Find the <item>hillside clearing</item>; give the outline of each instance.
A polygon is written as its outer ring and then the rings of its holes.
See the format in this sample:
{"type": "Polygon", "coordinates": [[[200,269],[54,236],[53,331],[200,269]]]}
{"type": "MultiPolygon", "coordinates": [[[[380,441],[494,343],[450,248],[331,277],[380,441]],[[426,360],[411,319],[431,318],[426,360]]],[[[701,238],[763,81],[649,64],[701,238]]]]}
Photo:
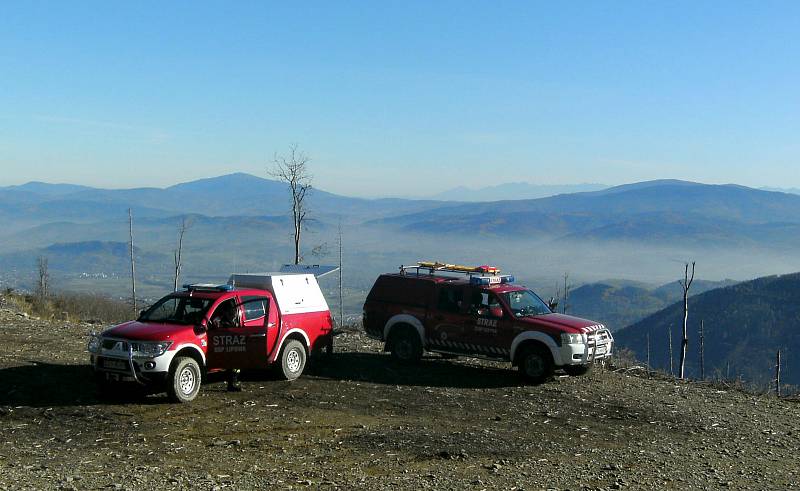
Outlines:
{"type": "Polygon", "coordinates": [[[792,489],[800,479],[800,467],[794,457],[800,442],[797,426],[800,404],[694,385],[637,378],[600,370],[580,378],[560,377],[541,386],[521,386],[517,373],[500,364],[427,356],[418,367],[394,366],[376,343],[355,332],[337,336],[336,354],[315,364],[310,373],[293,383],[280,382],[262,372],[245,375],[243,393],[226,393],[221,379],[211,378],[193,404],[175,406],[159,395],[112,405],[96,399],[85,352],[85,335],[92,325],[42,322],[3,308],[0,321],[0,489],[54,489],[251,488],[275,485],[286,488],[437,489],[672,489],[705,488],[792,489]]]}

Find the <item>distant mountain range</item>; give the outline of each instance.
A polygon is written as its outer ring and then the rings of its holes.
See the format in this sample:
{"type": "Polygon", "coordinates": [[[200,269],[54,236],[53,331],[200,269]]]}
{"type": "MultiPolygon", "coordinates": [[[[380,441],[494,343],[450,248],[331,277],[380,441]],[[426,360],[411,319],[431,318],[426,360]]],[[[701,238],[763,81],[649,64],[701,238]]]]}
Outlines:
{"type": "MultiPolygon", "coordinates": [[[[791,261],[800,240],[800,196],[733,185],[710,185],[674,180],[659,180],[535,199],[511,199],[487,202],[450,201],[352,198],[314,189],[309,198],[311,221],[303,243],[309,257],[313,246],[335,243],[340,223],[346,238],[345,255],[351,255],[359,265],[349,278],[368,288],[377,273],[429,256],[495,261],[544,283],[543,272],[550,274],[569,265],[574,274],[592,273],[593,262],[607,254],[619,254],[619,243],[633,244],[631,251],[644,247],[682,248],[676,257],[695,257],[696,253],[731,248],[748,251],[749,271],[769,271],[750,250],[766,250],[775,257],[778,272],[791,261]],[[583,247],[571,255],[563,251],[571,246],[583,247]]],[[[195,270],[214,275],[241,268],[262,269],[286,260],[290,246],[289,193],[284,183],[240,173],[178,184],[167,188],[99,189],[79,185],[34,183],[0,188],[0,263],[6,270],[31,271],[37,255],[52,255],[51,267],[56,271],[81,273],[122,264],[111,249],[84,250],[90,242],[127,242],[127,208],[133,209],[138,254],[152,258],[154,271],[167,276],[178,224],[184,217],[191,221],[186,255],[195,270]],[[49,250],[50,245],[77,243],[75,250],[49,250]],[[95,253],[95,261],[84,260],[95,253]]],[[[640,298],[644,304],[611,318],[615,326],[632,321],[648,309],[664,306],[652,293],[612,290],[601,293],[622,300],[627,295],[640,298]]],[[[524,190],[515,184],[483,189],[518,198],[524,190]]],[[[28,281],[12,277],[13,285],[28,281]]],[[[718,266],[729,276],[727,263],[718,266]]],[[[740,270],[732,263],[730,276],[740,270]]]]}
{"type": "Polygon", "coordinates": [[[617,186],[599,191],[561,195],[538,199],[459,204],[438,207],[424,211],[373,220],[372,224],[386,226],[410,232],[460,234],[478,234],[515,237],[548,237],[554,239],[662,243],[666,241],[682,241],[713,246],[745,246],[794,247],[800,237],[800,196],[759,190],[737,185],[710,185],[674,180],[661,180],[617,186]]]}
{"type": "MultiPolygon", "coordinates": [[[[0,218],[23,224],[42,223],[64,220],[86,223],[116,217],[132,206],[137,217],[163,217],[192,213],[212,216],[286,215],[289,211],[288,189],[284,183],[243,173],[226,175],[179,184],[165,188],[100,189],[74,185],[32,182],[27,184],[0,188],[0,218]]],[[[390,215],[394,213],[419,211],[442,204],[434,201],[393,199],[364,199],[341,196],[314,188],[309,194],[308,205],[319,217],[369,217],[390,215]]]]}
{"type": "MultiPolygon", "coordinates": [[[[704,320],[704,333],[705,371],[708,378],[721,376],[731,378],[741,375],[746,380],[769,385],[774,375],[776,351],[780,349],[783,354],[783,382],[800,386],[800,357],[792,355],[800,341],[800,273],[777,276],[765,277],[702,293],[691,297],[689,303],[689,347],[687,359],[687,372],[690,377],[699,378],[699,324],[704,320]]],[[[614,334],[619,348],[631,349],[640,361],[647,358],[647,336],[650,340],[650,361],[654,368],[669,370],[668,337],[671,331],[673,346],[673,365],[677,367],[683,315],[682,301],[649,316],[614,334]]]]}
{"type": "Polygon", "coordinates": [[[780,192],[792,194],[800,194],[800,188],[789,188],[769,187],[763,187],[758,189],[775,192],[780,192]]]}
{"type": "Polygon", "coordinates": [[[596,191],[608,188],[609,186],[601,184],[548,185],[523,182],[515,182],[477,188],[472,188],[461,186],[430,196],[430,199],[445,201],[476,202],[482,202],[506,200],[531,199],[542,198],[562,194],[568,194],[591,191],[596,191]]]}

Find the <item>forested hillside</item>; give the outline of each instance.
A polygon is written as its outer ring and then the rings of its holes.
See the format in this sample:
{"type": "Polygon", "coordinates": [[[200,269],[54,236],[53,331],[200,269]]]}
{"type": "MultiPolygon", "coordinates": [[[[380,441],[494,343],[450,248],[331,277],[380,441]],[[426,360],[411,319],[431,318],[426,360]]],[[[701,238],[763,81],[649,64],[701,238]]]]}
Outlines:
{"type": "MultiPolygon", "coordinates": [[[[744,380],[762,384],[769,384],[774,376],[776,351],[780,349],[783,354],[783,383],[800,385],[800,357],[794,349],[800,342],[800,273],[765,277],[709,291],[689,299],[689,347],[687,359],[688,377],[699,377],[699,347],[698,334],[701,321],[704,321],[704,352],[706,376],[736,377],[741,375],[744,380]]],[[[647,338],[649,334],[651,349],[650,358],[653,368],[669,369],[668,340],[672,334],[674,363],[677,367],[683,312],[682,303],[678,302],[616,333],[617,347],[632,349],[640,360],[646,360],[647,338]]]]}

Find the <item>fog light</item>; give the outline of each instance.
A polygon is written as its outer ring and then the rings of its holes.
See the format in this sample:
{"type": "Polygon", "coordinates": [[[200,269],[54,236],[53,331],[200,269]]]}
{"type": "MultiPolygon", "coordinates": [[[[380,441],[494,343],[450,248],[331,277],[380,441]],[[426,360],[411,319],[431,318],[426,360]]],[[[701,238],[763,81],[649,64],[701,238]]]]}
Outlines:
{"type": "Polygon", "coordinates": [[[580,354],[573,354],[573,359],[576,360],[580,360],[582,357],[582,355],[580,354]]]}
{"type": "Polygon", "coordinates": [[[150,370],[154,369],[156,365],[155,362],[151,361],[149,361],[144,364],[144,368],[148,370],[150,370]]]}

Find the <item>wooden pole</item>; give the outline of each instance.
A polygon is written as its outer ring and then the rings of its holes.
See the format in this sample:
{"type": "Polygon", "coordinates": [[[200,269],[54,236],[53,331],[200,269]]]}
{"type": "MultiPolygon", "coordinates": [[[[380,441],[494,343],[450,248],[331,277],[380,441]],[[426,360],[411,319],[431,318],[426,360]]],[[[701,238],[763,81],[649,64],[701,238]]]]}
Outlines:
{"type": "Polygon", "coordinates": [[[134,256],[134,247],[132,225],[132,212],[131,208],[128,209],[129,219],[129,237],[130,241],[129,243],[131,270],[132,292],[132,300],[134,315],[138,317],[138,313],[136,297],[135,265],[134,256]]]}
{"type": "Polygon", "coordinates": [[[776,357],[776,367],[775,388],[776,396],[779,397],[781,396],[781,387],[780,389],[781,384],[780,380],[781,372],[781,351],[778,349],[776,357]]]}
{"type": "Polygon", "coordinates": [[[343,297],[343,288],[342,255],[342,251],[343,247],[342,242],[342,236],[341,219],[339,225],[339,286],[339,299],[340,303],[339,308],[340,312],[340,329],[344,328],[344,320],[343,297]]]}
{"type": "Polygon", "coordinates": [[[674,376],[673,356],[672,337],[671,328],[671,324],[668,328],[668,335],[669,337],[668,342],[668,346],[670,373],[671,376],[674,376]]]}
{"type": "Polygon", "coordinates": [[[704,322],[705,321],[701,320],[699,336],[700,356],[700,374],[701,380],[705,380],[704,354],[704,322]]]}

